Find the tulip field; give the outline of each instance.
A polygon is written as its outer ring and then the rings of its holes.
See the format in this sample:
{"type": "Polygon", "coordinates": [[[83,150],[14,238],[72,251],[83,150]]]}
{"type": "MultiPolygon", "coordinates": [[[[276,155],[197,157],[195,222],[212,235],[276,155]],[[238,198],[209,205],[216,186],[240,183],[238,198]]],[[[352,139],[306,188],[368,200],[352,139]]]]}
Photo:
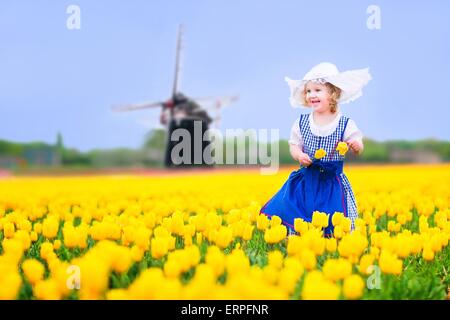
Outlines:
{"type": "Polygon", "coordinates": [[[284,168],[274,175],[261,175],[259,170],[216,170],[150,175],[127,175],[7,177],[0,180],[0,299],[450,299],[450,164],[436,165],[399,165],[347,166],[345,171],[353,187],[358,205],[359,217],[355,222],[355,230],[350,230],[350,221],[339,213],[333,214],[334,238],[324,238],[322,231],[328,222],[326,213],[316,212],[311,223],[296,219],[295,226],[296,234],[289,235],[278,217],[269,218],[259,214],[260,208],[282,185],[294,168],[284,168]]]}

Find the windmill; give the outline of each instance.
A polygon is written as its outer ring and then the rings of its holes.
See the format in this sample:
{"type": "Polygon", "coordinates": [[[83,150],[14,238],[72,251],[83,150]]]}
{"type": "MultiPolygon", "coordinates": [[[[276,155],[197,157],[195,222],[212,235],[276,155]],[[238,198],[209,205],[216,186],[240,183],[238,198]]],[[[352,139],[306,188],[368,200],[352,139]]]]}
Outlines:
{"type": "MultiPolygon", "coordinates": [[[[176,50],[175,73],[171,96],[167,101],[152,102],[148,102],[137,104],[130,104],[114,106],[111,108],[117,112],[124,112],[156,108],[161,108],[160,119],[160,123],[167,128],[167,139],[165,157],[164,163],[166,167],[181,166],[173,159],[172,150],[177,142],[171,140],[172,134],[176,129],[181,128],[188,130],[191,136],[194,137],[194,122],[201,121],[202,136],[212,123],[217,129],[220,123],[221,117],[220,113],[222,108],[238,100],[240,96],[207,97],[191,98],[183,94],[180,90],[181,59],[183,30],[183,26],[181,24],[178,29],[176,50]],[[215,110],[215,116],[211,117],[208,111],[215,110]]],[[[191,158],[194,159],[195,156],[193,151],[195,142],[191,137],[191,158]]],[[[196,141],[202,144],[201,153],[210,142],[207,141],[196,141]]],[[[180,164],[182,166],[196,165],[193,160],[189,164],[180,164]]],[[[202,157],[202,162],[200,165],[205,165],[202,157]]]]}

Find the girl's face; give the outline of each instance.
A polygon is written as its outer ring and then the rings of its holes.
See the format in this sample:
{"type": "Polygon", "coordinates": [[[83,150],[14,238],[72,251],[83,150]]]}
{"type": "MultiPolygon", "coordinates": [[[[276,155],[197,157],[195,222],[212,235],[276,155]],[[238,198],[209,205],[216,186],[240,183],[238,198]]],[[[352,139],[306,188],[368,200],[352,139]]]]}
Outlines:
{"type": "Polygon", "coordinates": [[[305,89],[306,95],[306,99],[308,106],[312,107],[314,111],[320,113],[330,111],[330,106],[329,101],[330,95],[327,88],[324,84],[316,83],[309,81],[306,85],[305,89]]]}

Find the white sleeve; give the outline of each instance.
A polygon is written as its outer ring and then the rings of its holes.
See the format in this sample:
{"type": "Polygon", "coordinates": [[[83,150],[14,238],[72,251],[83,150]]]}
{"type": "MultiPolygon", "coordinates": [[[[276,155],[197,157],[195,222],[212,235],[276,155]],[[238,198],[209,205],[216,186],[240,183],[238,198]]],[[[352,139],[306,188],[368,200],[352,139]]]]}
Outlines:
{"type": "Polygon", "coordinates": [[[346,143],[347,142],[351,140],[359,140],[361,143],[362,141],[363,135],[362,133],[357,126],[355,122],[351,119],[349,119],[345,130],[343,139],[346,143]]]}
{"type": "Polygon", "coordinates": [[[291,129],[290,139],[288,140],[289,144],[296,145],[300,147],[300,149],[303,145],[303,141],[299,126],[300,118],[299,118],[295,120],[293,125],[291,129]]]}

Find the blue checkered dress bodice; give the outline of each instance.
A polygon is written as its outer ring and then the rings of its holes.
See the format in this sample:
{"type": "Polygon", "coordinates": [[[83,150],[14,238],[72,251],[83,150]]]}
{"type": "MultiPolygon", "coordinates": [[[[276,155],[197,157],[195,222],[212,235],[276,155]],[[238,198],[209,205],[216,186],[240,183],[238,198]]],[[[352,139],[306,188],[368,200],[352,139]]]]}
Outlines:
{"type": "Polygon", "coordinates": [[[308,154],[311,159],[313,159],[316,150],[321,149],[325,150],[327,154],[321,161],[343,161],[345,156],[341,156],[336,150],[338,143],[343,140],[344,131],[348,122],[349,118],[344,116],[341,116],[337,127],[333,133],[329,135],[324,137],[315,135],[311,132],[310,123],[310,117],[312,117],[312,114],[301,114],[299,124],[300,130],[303,140],[303,152],[308,154]]]}

